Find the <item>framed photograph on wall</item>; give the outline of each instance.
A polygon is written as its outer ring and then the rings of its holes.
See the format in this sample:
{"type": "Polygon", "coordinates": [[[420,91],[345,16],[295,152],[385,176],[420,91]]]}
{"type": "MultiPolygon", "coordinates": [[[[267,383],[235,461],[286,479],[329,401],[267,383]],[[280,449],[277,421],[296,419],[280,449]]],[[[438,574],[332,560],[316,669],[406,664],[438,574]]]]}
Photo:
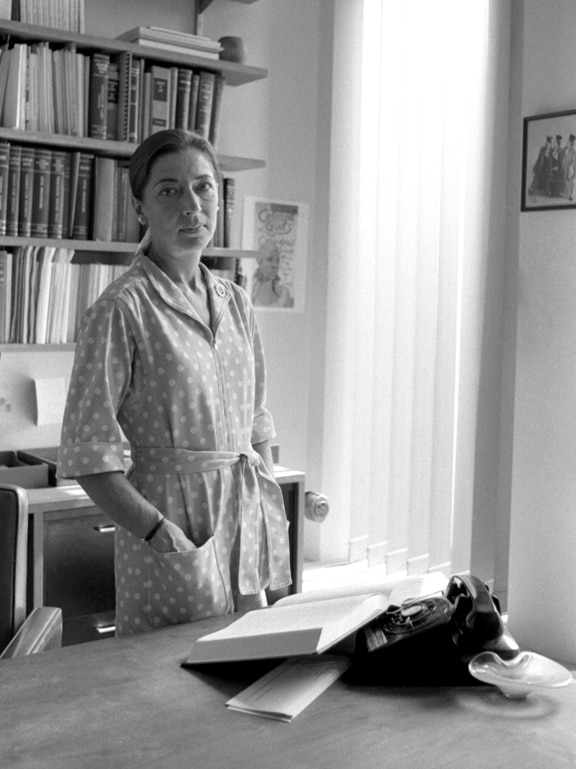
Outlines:
{"type": "Polygon", "coordinates": [[[571,208],[576,208],[576,110],[528,117],[524,119],[521,211],[553,210],[571,208]]]}
{"type": "Polygon", "coordinates": [[[259,252],[257,259],[244,260],[243,267],[246,277],[246,288],[257,310],[302,312],[304,308],[305,280],[307,257],[308,225],[308,205],[300,202],[273,200],[245,196],[244,201],[243,232],[243,248],[259,252]]]}

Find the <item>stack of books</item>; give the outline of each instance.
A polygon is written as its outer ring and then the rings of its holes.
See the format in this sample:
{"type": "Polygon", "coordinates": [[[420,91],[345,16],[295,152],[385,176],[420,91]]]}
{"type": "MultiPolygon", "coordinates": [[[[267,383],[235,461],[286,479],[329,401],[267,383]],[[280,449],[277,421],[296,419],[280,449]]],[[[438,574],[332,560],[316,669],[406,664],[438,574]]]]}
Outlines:
{"type": "Polygon", "coordinates": [[[117,39],[137,44],[190,55],[195,55],[218,60],[222,48],[221,44],[206,37],[150,26],[148,27],[136,27],[120,35],[117,39]]]}

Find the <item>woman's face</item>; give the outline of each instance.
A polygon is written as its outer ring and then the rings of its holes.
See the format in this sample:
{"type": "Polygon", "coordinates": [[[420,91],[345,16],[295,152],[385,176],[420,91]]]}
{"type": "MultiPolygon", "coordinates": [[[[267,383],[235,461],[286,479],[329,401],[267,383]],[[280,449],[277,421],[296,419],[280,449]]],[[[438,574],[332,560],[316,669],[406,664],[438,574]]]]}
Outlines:
{"type": "Polygon", "coordinates": [[[218,185],[211,162],[201,151],[195,148],[189,148],[183,151],[162,155],[153,162],[141,201],[135,201],[136,212],[145,216],[155,254],[178,255],[204,249],[212,238],[216,227],[218,204],[218,185]]]}
{"type": "Polygon", "coordinates": [[[274,246],[269,246],[265,248],[260,264],[260,266],[263,276],[268,280],[272,280],[278,276],[280,261],[280,255],[278,249],[274,246]]]}

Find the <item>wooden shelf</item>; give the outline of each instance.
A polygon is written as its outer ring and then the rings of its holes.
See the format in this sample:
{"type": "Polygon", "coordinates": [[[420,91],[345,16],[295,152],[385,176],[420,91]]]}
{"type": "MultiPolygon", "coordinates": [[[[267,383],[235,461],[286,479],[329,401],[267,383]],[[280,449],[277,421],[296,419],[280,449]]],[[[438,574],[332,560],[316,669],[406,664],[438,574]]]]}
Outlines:
{"type": "Polygon", "coordinates": [[[227,85],[238,86],[266,78],[269,73],[266,69],[228,62],[191,54],[183,54],[148,46],[139,45],[115,39],[103,38],[5,20],[0,20],[0,38],[14,37],[22,41],[46,41],[55,45],[68,46],[72,43],[79,50],[88,52],[95,51],[104,51],[114,53],[128,51],[141,58],[167,62],[178,65],[218,72],[225,77],[227,85]]]}
{"type": "MultiPolygon", "coordinates": [[[[22,129],[12,129],[0,127],[0,140],[24,144],[43,145],[62,148],[68,150],[89,152],[96,155],[129,159],[138,145],[134,143],[95,139],[90,137],[82,137],[59,134],[49,134],[29,131],[22,129]]],[[[219,155],[218,160],[222,173],[231,173],[257,169],[265,167],[265,160],[224,155],[219,155]]]]}

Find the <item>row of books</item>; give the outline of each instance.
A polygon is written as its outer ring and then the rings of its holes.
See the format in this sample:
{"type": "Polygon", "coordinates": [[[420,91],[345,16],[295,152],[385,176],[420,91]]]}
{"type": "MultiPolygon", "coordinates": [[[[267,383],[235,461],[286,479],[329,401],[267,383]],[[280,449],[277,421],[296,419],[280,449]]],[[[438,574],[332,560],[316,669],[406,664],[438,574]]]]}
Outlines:
{"type": "Polygon", "coordinates": [[[85,33],[85,0],[16,0],[12,4],[12,18],[23,23],[68,31],[76,33],[85,33]]]}
{"type": "Polygon", "coordinates": [[[86,310],[96,299],[108,284],[126,270],[128,266],[121,264],[77,263],[73,261],[76,252],[69,249],[45,247],[25,247],[12,250],[0,250],[0,343],[11,343],[22,344],[69,343],[75,341],[78,326],[86,310]]]}
{"type": "Polygon", "coordinates": [[[196,131],[216,146],[218,141],[224,81],[222,74],[206,70],[155,64],[127,52],[112,54],[101,52],[86,54],[78,52],[73,45],[63,48],[51,48],[47,41],[31,44],[19,43],[0,49],[0,105],[1,125],[8,128],[138,143],[152,133],[165,128],[182,128],[196,131]]]}
{"type": "Polygon", "coordinates": [[[132,205],[129,183],[128,161],[113,158],[96,156],[91,153],[17,144],[12,142],[0,142],[0,235],[28,237],[129,242],[137,242],[142,234],[132,205]]]}

